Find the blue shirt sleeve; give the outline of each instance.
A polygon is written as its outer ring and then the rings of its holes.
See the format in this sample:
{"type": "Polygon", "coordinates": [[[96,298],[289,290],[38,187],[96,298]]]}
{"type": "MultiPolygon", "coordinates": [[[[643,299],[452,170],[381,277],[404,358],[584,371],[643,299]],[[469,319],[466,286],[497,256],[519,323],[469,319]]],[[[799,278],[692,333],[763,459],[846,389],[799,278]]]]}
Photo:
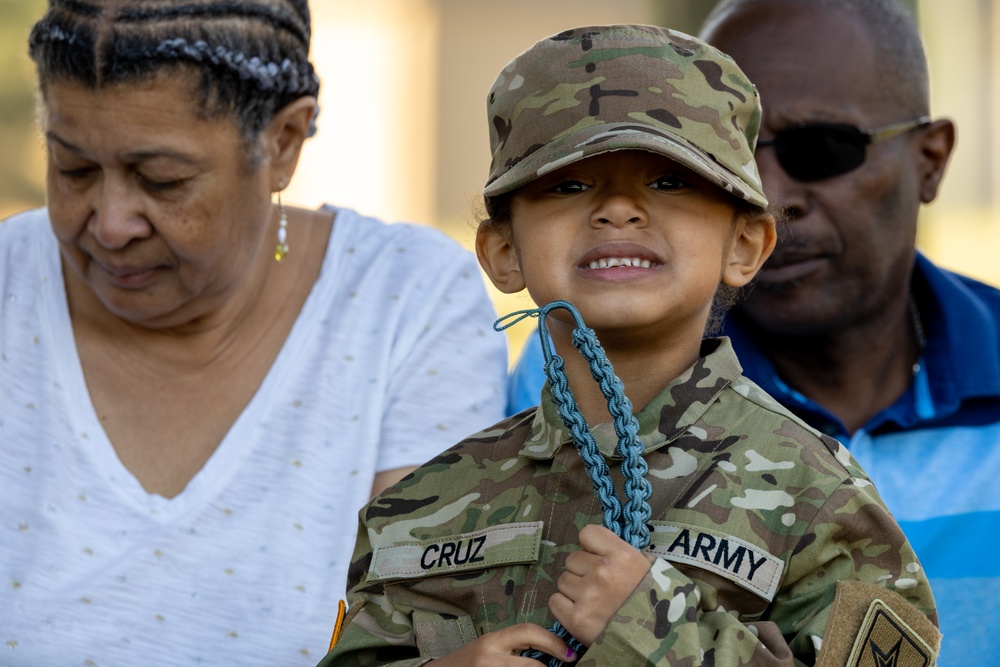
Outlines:
{"type": "Polygon", "coordinates": [[[530,407],[536,406],[539,402],[541,389],[545,382],[544,365],[544,358],[538,335],[531,335],[526,342],[516,365],[511,374],[508,388],[507,415],[510,416],[530,407]]]}

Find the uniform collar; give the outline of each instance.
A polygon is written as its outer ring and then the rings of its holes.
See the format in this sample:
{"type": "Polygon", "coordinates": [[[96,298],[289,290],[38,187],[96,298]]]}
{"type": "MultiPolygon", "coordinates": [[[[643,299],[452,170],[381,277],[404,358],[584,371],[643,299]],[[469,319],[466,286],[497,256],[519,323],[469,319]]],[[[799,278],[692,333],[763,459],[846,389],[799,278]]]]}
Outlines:
{"type": "MultiPolygon", "coordinates": [[[[728,338],[703,340],[700,358],[683,374],[671,382],[636,415],[639,423],[639,437],[646,451],[657,449],[677,438],[701,418],[722,391],[741,374],[741,367],[728,338]]],[[[541,402],[534,414],[530,434],[520,452],[521,456],[539,460],[552,459],[561,447],[571,443],[571,435],[559,416],[558,408],[547,382],[542,389],[541,402]]],[[[591,426],[591,433],[605,458],[620,459],[615,451],[619,440],[610,421],[591,426]]]]}

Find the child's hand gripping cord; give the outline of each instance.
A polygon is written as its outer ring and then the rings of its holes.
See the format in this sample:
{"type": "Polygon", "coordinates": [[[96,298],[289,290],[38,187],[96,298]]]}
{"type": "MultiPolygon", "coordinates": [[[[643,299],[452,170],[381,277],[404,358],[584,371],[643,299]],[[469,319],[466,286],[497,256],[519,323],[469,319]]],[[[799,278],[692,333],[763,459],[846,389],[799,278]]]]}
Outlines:
{"type": "MultiPolygon", "coordinates": [[[[593,330],[586,326],[578,310],[570,302],[558,300],[536,309],[517,311],[501,318],[493,326],[499,332],[528,317],[538,317],[538,331],[545,360],[545,372],[562,420],[569,430],[584,463],[604,512],[604,526],[637,549],[644,549],[650,541],[649,530],[651,485],[645,476],[649,469],[642,455],[644,446],[638,437],[638,424],[632,412],[632,404],[625,395],[622,382],[616,375],[593,330]],[[623,509],[614,489],[609,470],[584,418],[577,407],[563,367],[563,360],[552,348],[545,321],[549,312],[560,308],[567,310],[574,319],[573,344],[589,363],[591,373],[606,398],[618,439],[617,453],[624,458],[621,465],[625,481],[625,493],[627,500],[623,509]]],[[[586,649],[557,620],[551,629],[579,655],[586,649]]],[[[560,667],[564,661],[531,649],[521,654],[547,663],[552,667],[560,667]]]]}

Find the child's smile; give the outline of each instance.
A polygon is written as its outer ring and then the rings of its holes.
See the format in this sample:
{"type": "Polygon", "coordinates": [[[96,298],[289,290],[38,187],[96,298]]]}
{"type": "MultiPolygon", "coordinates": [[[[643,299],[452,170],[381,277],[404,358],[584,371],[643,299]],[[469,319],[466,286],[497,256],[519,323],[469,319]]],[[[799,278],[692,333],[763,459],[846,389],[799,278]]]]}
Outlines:
{"type": "Polygon", "coordinates": [[[610,258],[604,258],[591,262],[588,266],[589,269],[600,269],[621,267],[650,268],[651,264],[650,260],[642,260],[638,258],[618,258],[612,257],[610,258]]]}
{"type": "Polygon", "coordinates": [[[616,279],[619,275],[624,278],[643,270],[655,269],[662,265],[662,261],[657,255],[641,245],[629,243],[610,243],[595,249],[584,258],[580,265],[580,269],[599,271],[601,279],[616,279]]]}

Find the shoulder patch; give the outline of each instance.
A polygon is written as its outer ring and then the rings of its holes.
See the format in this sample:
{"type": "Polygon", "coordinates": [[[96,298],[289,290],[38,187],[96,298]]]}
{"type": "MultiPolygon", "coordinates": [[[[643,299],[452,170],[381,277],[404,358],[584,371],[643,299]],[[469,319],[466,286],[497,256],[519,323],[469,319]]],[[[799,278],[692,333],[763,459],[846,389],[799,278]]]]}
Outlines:
{"type": "Polygon", "coordinates": [[[891,608],[881,600],[874,600],[869,607],[847,663],[847,667],[903,667],[901,666],[926,667],[933,662],[934,650],[891,608]]]}
{"type": "Polygon", "coordinates": [[[380,545],[374,544],[372,560],[366,581],[371,582],[437,576],[516,563],[533,562],[538,559],[543,525],[543,521],[506,524],[477,531],[428,540],[380,545]]]}
{"type": "Polygon", "coordinates": [[[651,553],[665,560],[687,564],[713,572],[758,595],[769,602],[773,601],[785,566],[784,561],[759,547],[739,538],[703,527],[656,521],[651,521],[653,530],[649,549],[651,553]]]}
{"type": "Polygon", "coordinates": [[[836,594],[818,656],[816,667],[931,667],[935,664],[941,635],[931,620],[896,592],[874,584],[855,580],[837,582],[836,594]]]}

